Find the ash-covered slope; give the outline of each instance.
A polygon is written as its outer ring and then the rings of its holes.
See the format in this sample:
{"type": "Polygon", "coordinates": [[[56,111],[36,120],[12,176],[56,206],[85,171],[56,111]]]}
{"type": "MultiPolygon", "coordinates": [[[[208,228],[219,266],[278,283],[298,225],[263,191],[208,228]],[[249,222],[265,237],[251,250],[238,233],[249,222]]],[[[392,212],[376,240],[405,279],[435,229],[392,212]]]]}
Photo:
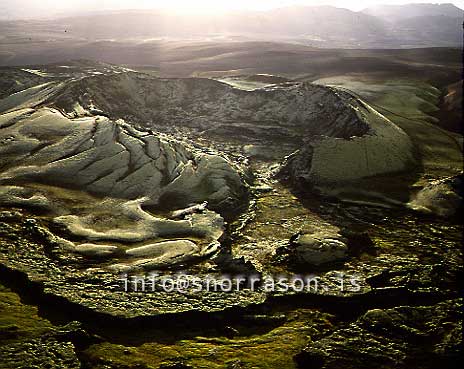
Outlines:
{"type": "MultiPolygon", "coordinates": [[[[0,111],[12,112],[17,108],[38,108],[51,105],[73,119],[103,115],[115,120],[122,119],[144,128],[172,132],[182,131],[185,138],[200,137],[209,141],[217,139],[240,146],[255,145],[262,147],[275,147],[276,153],[281,153],[280,160],[293,151],[300,149],[286,162],[284,170],[295,183],[318,187],[341,187],[365,177],[406,171],[414,165],[413,144],[407,135],[390,121],[362,101],[345,92],[329,87],[307,83],[287,82],[249,91],[240,90],[224,83],[208,79],[188,78],[161,79],[137,72],[123,72],[82,77],[33,87],[0,100],[0,111]]],[[[66,166],[67,175],[83,175],[72,182],[93,192],[129,197],[150,195],[153,203],[169,196],[148,191],[152,183],[144,176],[151,163],[142,162],[135,165],[129,160],[121,168],[113,162],[123,155],[117,143],[110,151],[99,152],[97,157],[86,151],[68,159],[74,166],[66,166]],[[97,166],[101,172],[88,175],[92,171],[97,166]],[[134,168],[123,174],[127,165],[134,168]],[[119,171],[108,175],[109,169],[119,171]]],[[[191,201],[199,201],[212,195],[212,204],[237,199],[238,179],[234,179],[234,185],[228,185],[227,180],[215,183],[213,191],[207,195],[198,189],[204,185],[183,184],[184,188],[193,188],[191,201]]],[[[36,176],[45,176],[49,173],[59,174],[56,163],[49,163],[47,168],[28,170],[36,176]]],[[[179,161],[178,159],[162,178],[169,181],[175,178],[173,171],[179,161]]],[[[27,175],[22,168],[12,168],[10,174],[19,178],[27,175]]],[[[94,128],[90,126],[84,136],[92,137],[94,128]]],[[[144,139],[130,137],[129,142],[135,141],[144,144],[144,139]]],[[[27,168],[29,164],[16,162],[16,166],[27,168]]],[[[188,201],[177,200],[180,206],[188,205],[188,201]]],[[[182,175],[175,183],[183,182],[182,175]]],[[[188,173],[192,168],[186,167],[184,172],[188,173]]],[[[201,184],[205,179],[197,179],[201,184]]]]}
{"type": "Polygon", "coordinates": [[[213,208],[222,209],[239,204],[244,194],[244,188],[238,173],[227,161],[219,156],[194,152],[181,143],[153,133],[139,131],[124,122],[114,122],[104,117],[90,117],[70,120],[55,109],[43,108],[38,110],[24,109],[5,114],[0,117],[0,136],[3,144],[0,148],[1,183],[10,182],[46,183],[51,185],[70,187],[105,196],[127,199],[145,198],[144,202],[145,206],[160,206],[161,202],[164,208],[184,207],[196,202],[208,201],[213,208]]]}
{"type": "Polygon", "coordinates": [[[350,107],[356,110],[357,118],[361,121],[368,122],[370,129],[367,133],[361,136],[355,136],[345,139],[324,136],[314,137],[308,137],[302,148],[287,158],[282,168],[281,173],[288,176],[297,186],[312,186],[324,193],[338,195],[337,187],[342,183],[356,183],[358,179],[389,173],[401,172],[413,167],[416,162],[413,145],[409,137],[405,132],[367,105],[345,94],[345,98],[352,103],[350,107]]]}
{"type": "Polygon", "coordinates": [[[408,136],[398,127],[363,102],[347,93],[328,87],[304,83],[284,83],[250,91],[244,91],[216,81],[204,79],[160,79],[137,73],[124,73],[116,75],[92,77],[69,83],[42,104],[53,104],[70,115],[79,116],[91,115],[92,111],[99,111],[113,118],[126,118],[148,127],[178,127],[206,137],[223,137],[243,143],[258,143],[268,145],[287,144],[296,149],[303,147],[287,164],[290,176],[318,185],[338,185],[361,178],[387,173],[405,171],[414,163],[413,146],[408,136]]]}
{"type": "MultiPolygon", "coordinates": [[[[21,109],[0,115],[0,205],[38,209],[47,220],[62,230],[61,238],[49,233],[53,252],[64,259],[71,259],[76,268],[89,262],[111,273],[166,268],[198,262],[218,252],[221,246],[219,241],[225,230],[222,214],[230,214],[246,202],[247,194],[238,169],[227,160],[216,154],[207,153],[161,134],[136,129],[120,120],[115,122],[101,116],[70,119],[54,108],[21,109]],[[180,211],[169,212],[188,207],[180,211]]],[[[60,262],[56,262],[59,273],[63,273],[60,262]]],[[[39,251],[34,257],[42,255],[39,251]]]]}

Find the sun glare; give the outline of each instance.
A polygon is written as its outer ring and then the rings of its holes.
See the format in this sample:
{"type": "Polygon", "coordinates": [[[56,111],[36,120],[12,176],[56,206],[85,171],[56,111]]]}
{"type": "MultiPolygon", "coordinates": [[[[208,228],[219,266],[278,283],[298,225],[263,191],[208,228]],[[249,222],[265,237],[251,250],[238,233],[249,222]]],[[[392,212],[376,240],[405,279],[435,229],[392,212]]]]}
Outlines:
{"type": "MultiPolygon", "coordinates": [[[[154,7],[161,8],[172,11],[187,13],[213,13],[238,10],[269,10],[275,8],[297,5],[312,6],[329,5],[342,8],[346,8],[355,11],[359,11],[365,8],[381,4],[397,5],[409,3],[428,3],[424,0],[137,0],[117,0],[122,3],[126,2],[132,4],[128,7],[139,4],[146,8],[154,7]]],[[[436,1],[441,4],[447,1],[436,1]]],[[[462,1],[454,1],[454,3],[461,3],[462,1]]]]}
{"type": "Polygon", "coordinates": [[[321,0],[315,0],[311,1],[307,0],[232,0],[234,1],[226,0],[172,0],[168,1],[162,0],[153,0],[151,1],[144,1],[143,4],[163,8],[167,10],[186,13],[213,13],[240,10],[265,10],[299,4],[312,5],[319,5],[325,1],[321,0]]]}
{"type": "MultiPolygon", "coordinates": [[[[331,5],[355,10],[359,10],[377,2],[374,0],[236,0],[232,1],[228,0],[173,0],[168,1],[162,0],[154,0],[150,1],[142,1],[146,5],[156,6],[167,10],[185,13],[213,13],[238,10],[269,10],[269,9],[295,5],[317,6],[318,5],[331,5]]],[[[401,2],[401,0],[395,0],[393,3],[401,2]]],[[[409,0],[411,3],[415,0],[409,0]]]]}
{"type": "Polygon", "coordinates": [[[170,1],[163,1],[161,5],[165,9],[184,13],[212,13],[228,11],[243,8],[244,2],[239,1],[237,2],[224,1],[210,0],[198,0],[194,1],[190,0],[174,0],[170,1]]]}

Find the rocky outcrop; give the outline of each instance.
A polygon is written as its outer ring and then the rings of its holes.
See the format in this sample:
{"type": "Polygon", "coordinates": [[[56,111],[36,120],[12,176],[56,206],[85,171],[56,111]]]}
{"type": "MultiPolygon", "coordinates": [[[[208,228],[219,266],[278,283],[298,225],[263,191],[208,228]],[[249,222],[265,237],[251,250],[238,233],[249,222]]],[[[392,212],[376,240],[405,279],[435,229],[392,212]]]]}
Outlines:
{"type": "Polygon", "coordinates": [[[74,346],[69,342],[60,342],[51,336],[46,338],[37,338],[17,343],[13,343],[4,345],[0,348],[0,354],[2,358],[2,363],[0,363],[0,368],[4,369],[17,368],[43,368],[58,369],[62,368],[77,369],[82,367],[76,355],[74,346]]]}
{"type": "Polygon", "coordinates": [[[306,233],[301,232],[293,236],[290,241],[290,245],[283,247],[277,251],[277,258],[285,260],[298,269],[303,269],[306,271],[323,266],[329,266],[347,259],[349,255],[349,250],[347,244],[347,239],[339,234],[336,230],[330,232],[326,230],[306,233]]]}
{"type": "Polygon", "coordinates": [[[344,242],[340,240],[328,238],[324,238],[320,239],[316,236],[308,235],[301,235],[295,240],[296,246],[296,254],[298,263],[316,266],[333,262],[345,260],[347,257],[348,248],[344,242]]]}
{"type": "Polygon", "coordinates": [[[464,177],[462,173],[456,176],[434,181],[430,183],[414,195],[408,205],[413,209],[428,214],[434,214],[443,217],[450,217],[456,215],[461,210],[462,212],[463,181],[464,177]]]}
{"type": "Polygon", "coordinates": [[[373,309],[368,311],[355,322],[344,328],[338,330],[326,337],[314,342],[303,351],[295,357],[298,367],[323,369],[336,368],[371,368],[373,362],[379,368],[409,368],[413,366],[423,368],[453,368],[457,367],[461,353],[461,324],[456,319],[462,319],[462,300],[451,300],[433,306],[415,307],[406,306],[389,309],[373,309]]]}

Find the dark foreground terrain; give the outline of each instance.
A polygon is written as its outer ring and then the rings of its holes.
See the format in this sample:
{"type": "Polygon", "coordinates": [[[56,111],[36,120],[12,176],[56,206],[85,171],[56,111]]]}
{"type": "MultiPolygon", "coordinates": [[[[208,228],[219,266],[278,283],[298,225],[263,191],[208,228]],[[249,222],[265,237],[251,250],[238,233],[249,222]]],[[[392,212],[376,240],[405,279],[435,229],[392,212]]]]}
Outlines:
{"type": "Polygon", "coordinates": [[[235,43],[221,52],[215,43],[188,47],[170,45],[159,64],[121,61],[124,66],[84,60],[0,69],[0,368],[10,368],[438,368],[458,368],[462,351],[462,298],[458,281],[462,278],[462,191],[462,150],[460,90],[460,49],[370,50],[321,50],[292,45],[235,43]],[[220,280],[224,276],[245,276],[245,288],[229,291],[125,291],[122,276],[143,276],[156,271],[163,277],[181,272],[192,278],[220,280]],[[301,290],[271,290],[263,281],[270,276],[318,277],[318,286],[301,290]],[[253,290],[247,282],[258,275],[261,280],[253,290]]]}

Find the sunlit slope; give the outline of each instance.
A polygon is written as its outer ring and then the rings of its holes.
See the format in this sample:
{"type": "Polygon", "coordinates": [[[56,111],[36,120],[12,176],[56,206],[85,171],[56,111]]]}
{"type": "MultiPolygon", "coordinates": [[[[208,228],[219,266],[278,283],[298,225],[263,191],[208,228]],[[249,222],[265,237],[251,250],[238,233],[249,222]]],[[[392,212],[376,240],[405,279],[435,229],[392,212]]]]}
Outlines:
{"type": "Polygon", "coordinates": [[[411,138],[420,155],[425,174],[436,178],[458,174],[462,169],[462,136],[440,128],[438,120],[435,116],[439,108],[440,91],[436,88],[427,83],[413,80],[395,79],[384,81],[368,80],[361,78],[341,76],[317,80],[317,83],[336,86],[351,90],[363,97],[384,115],[404,130],[411,138]]]}

